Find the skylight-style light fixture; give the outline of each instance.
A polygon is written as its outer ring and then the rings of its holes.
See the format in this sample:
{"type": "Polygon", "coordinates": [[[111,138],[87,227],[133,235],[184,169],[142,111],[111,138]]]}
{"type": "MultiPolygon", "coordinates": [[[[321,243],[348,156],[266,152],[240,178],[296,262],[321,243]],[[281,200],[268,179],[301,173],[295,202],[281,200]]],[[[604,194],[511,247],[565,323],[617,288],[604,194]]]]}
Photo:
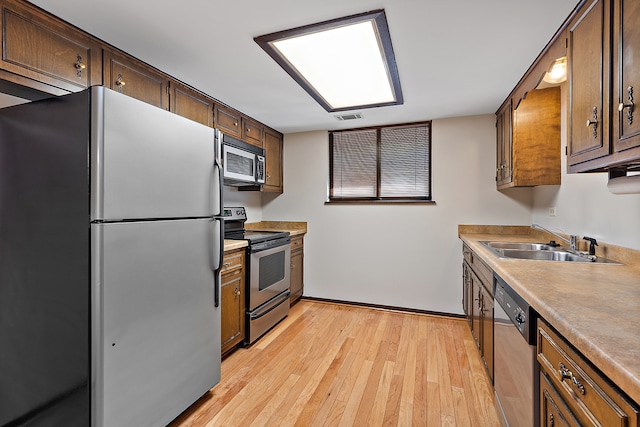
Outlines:
{"type": "Polygon", "coordinates": [[[329,112],[402,104],[403,100],[396,63],[384,10],[377,10],[261,36],[254,39],[272,58],[318,102],[329,112]]]}

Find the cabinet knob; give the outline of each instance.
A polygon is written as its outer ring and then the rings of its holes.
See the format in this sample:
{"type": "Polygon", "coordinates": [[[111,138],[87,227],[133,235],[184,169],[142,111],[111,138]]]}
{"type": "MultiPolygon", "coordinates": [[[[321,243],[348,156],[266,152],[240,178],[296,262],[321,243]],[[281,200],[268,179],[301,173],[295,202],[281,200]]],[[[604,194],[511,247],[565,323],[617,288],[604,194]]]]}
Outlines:
{"type": "Polygon", "coordinates": [[[627,121],[629,125],[633,124],[633,114],[634,108],[633,87],[629,86],[627,89],[627,97],[628,103],[620,103],[618,108],[621,113],[626,109],[628,109],[627,114],[627,121]]]}
{"type": "Polygon", "coordinates": [[[124,86],[125,86],[125,82],[123,81],[123,77],[121,73],[118,73],[118,77],[116,81],[115,82],[118,92],[120,92],[121,93],[124,86]]]}
{"type": "Polygon", "coordinates": [[[592,119],[588,119],[586,125],[588,127],[593,126],[593,135],[594,139],[597,139],[598,133],[597,135],[598,121],[598,116],[597,107],[593,107],[593,117],[592,119]]]}
{"type": "Polygon", "coordinates": [[[86,66],[82,61],[82,59],[83,59],[81,55],[77,55],[77,60],[75,64],[74,65],[76,69],[77,75],[78,78],[82,78],[82,73],[86,66]]]}

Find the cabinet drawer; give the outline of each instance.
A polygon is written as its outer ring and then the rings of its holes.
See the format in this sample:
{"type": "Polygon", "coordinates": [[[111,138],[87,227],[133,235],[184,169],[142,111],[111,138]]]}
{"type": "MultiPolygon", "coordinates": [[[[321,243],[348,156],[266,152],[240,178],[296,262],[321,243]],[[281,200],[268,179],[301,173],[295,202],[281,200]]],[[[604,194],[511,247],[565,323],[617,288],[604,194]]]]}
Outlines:
{"type": "Polygon", "coordinates": [[[296,236],[291,238],[290,247],[291,247],[291,251],[293,251],[297,249],[303,249],[303,236],[296,236]]]}
{"type": "Polygon", "coordinates": [[[223,265],[221,271],[222,274],[224,274],[234,270],[240,270],[243,268],[244,260],[244,250],[240,249],[232,251],[226,252],[224,254],[223,265]]]}
{"type": "Polygon", "coordinates": [[[466,244],[463,244],[463,257],[468,263],[490,293],[493,297],[493,271],[483,262],[481,258],[476,255],[466,244]]]}
{"type": "Polygon", "coordinates": [[[600,373],[549,326],[543,320],[538,321],[537,357],[541,366],[541,370],[547,374],[550,381],[581,425],[624,426],[633,427],[638,425],[638,408],[629,400],[605,377],[600,373]]]}

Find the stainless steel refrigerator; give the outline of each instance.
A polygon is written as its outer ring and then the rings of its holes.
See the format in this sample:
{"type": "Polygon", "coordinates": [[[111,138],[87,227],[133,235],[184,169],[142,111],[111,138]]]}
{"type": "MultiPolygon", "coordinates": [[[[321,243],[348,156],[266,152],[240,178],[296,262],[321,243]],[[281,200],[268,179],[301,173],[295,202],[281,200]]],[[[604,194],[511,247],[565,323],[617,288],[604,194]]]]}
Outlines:
{"type": "Polygon", "coordinates": [[[0,426],[164,426],[220,381],[220,332],[219,277],[223,248],[220,163],[215,149],[213,129],[99,86],[85,91],[17,106],[0,109],[0,426]]]}

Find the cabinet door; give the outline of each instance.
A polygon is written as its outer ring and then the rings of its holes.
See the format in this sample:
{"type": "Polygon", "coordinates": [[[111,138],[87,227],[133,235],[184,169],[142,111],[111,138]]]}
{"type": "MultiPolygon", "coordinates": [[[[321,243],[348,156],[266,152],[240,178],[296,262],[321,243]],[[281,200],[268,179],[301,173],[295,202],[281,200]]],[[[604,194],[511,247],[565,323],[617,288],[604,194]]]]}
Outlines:
{"type": "Polygon", "coordinates": [[[496,183],[498,187],[508,184],[512,181],[512,107],[510,99],[497,114],[497,148],[496,171],[496,183]]]}
{"type": "Polygon", "coordinates": [[[263,191],[279,193],[283,193],[283,141],[281,135],[266,128],[264,135],[264,141],[266,168],[265,182],[262,186],[263,191]]]}
{"type": "Polygon", "coordinates": [[[213,128],[213,99],[185,86],[171,81],[171,95],[170,102],[171,106],[170,110],[179,115],[213,128]]]}
{"type": "Polygon", "coordinates": [[[291,297],[290,298],[291,303],[293,303],[300,299],[303,293],[303,261],[304,259],[303,250],[297,250],[291,252],[291,263],[290,286],[291,297]]]}
{"type": "Polygon", "coordinates": [[[248,143],[256,146],[263,149],[263,126],[258,122],[245,116],[241,117],[242,129],[242,140],[248,143]]]}
{"type": "Polygon", "coordinates": [[[464,313],[468,324],[471,330],[473,331],[473,304],[474,298],[473,293],[471,273],[471,269],[467,263],[468,262],[463,262],[463,296],[462,300],[464,313]]]}
{"type": "Polygon", "coordinates": [[[471,302],[472,326],[472,334],[476,342],[477,347],[481,350],[482,340],[482,302],[482,284],[475,274],[471,271],[471,290],[473,298],[471,302]]]}
{"type": "Polygon", "coordinates": [[[540,382],[540,425],[543,427],[578,427],[579,425],[568,408],[567,408],[562,399],[557,393],[547,377],[545,373],[541,372],[539,380],[540,382]]]}
{"type": "Polygon", "coordinates": [[[222,131],[224,133],[239,139],[242,137],[240,124],[241,120],[241,116],[239,112],[236,111],[219,104],[216,104],[215,109],[215,127],[222,131]]]}
{"type": "Polygon", "coordinates": [[[242,291],[244,282],[242,270],[236,270],[229,273],[223,274],[221,280],[221,334],[222,354],[230,350],[243,340],[244,336],[244,307],[243,300],[244,296],[242,291]]]}
{"type": "Polygon", "coordinates": [[[609,27],[607,23],[610,15],[609,8],[609,0],[589,0],[578,13],[577,17],[570,25],[568,30],[569,46],[569,106],[570,116],[569,120],[568,165],[573,165],[609,154],[610,146],[608,128],[608,118],[609,94],[608,90],[609,74],[609,27]]]}
{"type": "Polygon", "coordinates": [[[637,101],[640,97],[640,27],[638,23],[640,19],[640,3],[636,0],[614,0],[614,7],[613,34],[614,58],[613,67],[618,72],[613,75],[614,82],[613,126],[613,136],[614,151],[619,152],[631,148],[640,146],[640,108],[638,108],[637,101]]]}
{"type": "Polygon", "coordinates": [[[103,58],[104,62],[103,73],[104,71],[104,85],[112,89],[155,106],[168,110],[169,106],[168,85],[169,81],[166,76],[138,61],[120,54],[116,52],[105,49],[103,58]]]}
{"type": "Polygon", "coordinates": [[[15,82],[57,94],[65,93],[54,90],[47,90],[39,82],[72,92],[81,90],[93,84],[102,84],[101,47],[94,39],[66,24],[33,8],[27,6],[26,2],[2,1],[2,16],[0,20],[2,39],[2,53],[0,61],[0,68],[28,79],[15,82]]]}
{"type": "Polygon", "coordinates": [[[481,347],[482,351],[482,355],[490,380],[493,381],[494,359],[494,335],[493,331],[494,311],[494,300],[490,293],[486,290],[484,286],[481,286],[482,300],[481,308],[482,322],[481,347]]]}

